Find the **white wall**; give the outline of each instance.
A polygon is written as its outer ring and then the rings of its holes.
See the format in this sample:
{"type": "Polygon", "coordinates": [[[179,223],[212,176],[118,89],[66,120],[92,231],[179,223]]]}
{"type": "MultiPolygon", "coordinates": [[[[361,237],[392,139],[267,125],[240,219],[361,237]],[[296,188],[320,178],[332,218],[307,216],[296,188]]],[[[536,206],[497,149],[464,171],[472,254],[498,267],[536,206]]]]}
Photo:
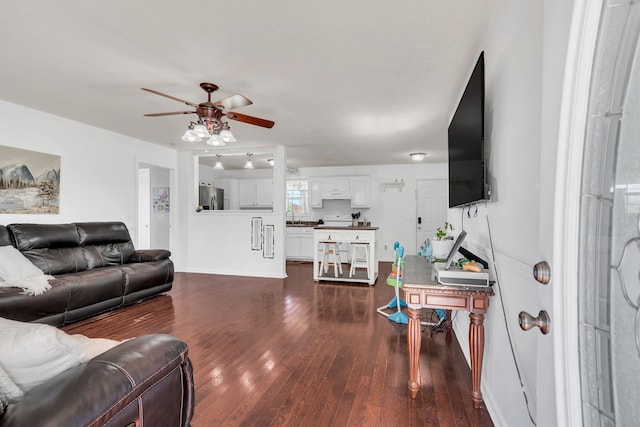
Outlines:
{"type": "Polygon", "coordinates": [[[197,159],[191,152],[180,152],[179,157],[178,177],[180,194],[185,195],[177,209],[182,231],[180,246],[183,262],[178,265],[177,270],[182,271],[219,274],[281,278],[286,277],[284,251],[285,224],[284,219],[285,193],[285,162],[286,150],[281,146],[274,149],[275,166],[273,170],[274,190],[274,203],[272,212],[262,211],[210,211],[194,212],[197,205],[197,159]],[[274,246],[276,255],[272,259],[264,257],[262,251],[251,250],[251,217],[261,217],[264,225],[274,225],[275,239],[274,246]]]}
{"type": "Polygon", "coordinates": [[[35,223],[63,223],[87,221],[121,221],[126,224],[135,243],[137,238],[137,163],[142,162],[173,169],[177,168],[177,155],[175,150],[159,146],[17,105],[0,100],[0,144],[61,156],[61,180],[60,213],[55,215],[1,214],[0,221],[3,225],[20,222],[35,223]],[[23,131],[29,129],[28,135],[23,131]]]}
{"type": "MultiPolygon", "coordinates": [[[[479,205],[478,215],[468,218],[466,209],[449,210],[449,218],[458,229],[465,229],[468,233],[467,241],[473,250],[491,260],[493,254],[499,269],[499,286],[494,286],[495,296],[485,319],[485,346],[482,386],[484,398],[496,426],[532,426],[509,345],[506,322],[510,331],[532,414],[538,425],[556,425],[553,355],[552,339],[535,331],[522,332],[518,324],[518,314],[522,309],[536,315],[539,309],[551,309],[540,297],[545,291],[532,277],[532,266],[539,261],[551,258],[555,161],[558,133],[558,115],[572,2],[526,2],[502,0],[487,29],[480,50],[485,50],[486,72],[486,132],[488,159],[488,174],[493,193],[491,202],[479,205]],[[544,402],[545,411],[536,411],[538,405],[544,402]],[[545,369],[544,374],[536,376],[537,369],[545,369]],[[541,354],[545,356],[543,364],[539,362],[541,354]]],[[[457,337],[468,360],[468,315],[458,315],[454,324],[457,337]]]]}
{"type": "MultiPolygon", "coordinates": [[[[405,253],[409,255],[416,255],[416,197],[417,181],[423,179],[447,179],[447,164],[440,164],[420,163],[422,164],[393,165],[353,166],[347,167],[299,168],[299,175],[288,177],[292,179],[329,176],[344,176],[365,175],[370,176],[371,189],[370,194],[370,208],[350,208],[350,201],[338,200],[323,200],[323,208],[312,209],[311,220],[321,219],[325,214],[343,214],[348,215],[353,212],[361,212],[360,219],[370,221],[372,226],[378,226],[377,236],[378,258],[382,261],[393,261],[394,256],[393,245],[396,240],[405,247],[405,253]],[[382,188],[382,182],[393,182],[403,180],[405,184],[401,191],[395,187],[382,188]]],[[[419,237],[423,240],[430,236],[425,235],[419,237]]]]}

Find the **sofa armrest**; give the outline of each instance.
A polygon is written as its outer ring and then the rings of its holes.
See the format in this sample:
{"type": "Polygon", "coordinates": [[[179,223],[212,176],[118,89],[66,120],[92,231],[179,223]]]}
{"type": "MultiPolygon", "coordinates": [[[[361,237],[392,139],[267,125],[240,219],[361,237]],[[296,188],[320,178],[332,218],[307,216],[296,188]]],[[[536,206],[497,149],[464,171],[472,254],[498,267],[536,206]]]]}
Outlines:
{"type": "Polygon", "coordinates": [[[74,367],[26,393],[22,400],[9,406],[0,421],[0,427],[17,426],[106,426],[121,424],[125,425],[139,418],[148,419],[180,420],[180,425],[188,426],[193,413],[194,395],[193,374],[186,343],[170,335],[154,334],[139,337],[125,342],[79,366],[74,367]],[[155,413],[144,413],[140,405],[150,405],[155,413]],[[167,387],[157,387],[168,378],[172,383],[167,387]],[[181,387],[175,387],[176,377],[181,387]],[[176,399],[181,400],[178,408],[175,403],[176,399]]]}
{"type": "Polygon", "coordinates": [[[128,258],[128,263],[132,263],[147,262],[156,261],[170,258],[171,252],[167,250],[161,249],[147,249],[145,250],[137,250],[128,258]]]}

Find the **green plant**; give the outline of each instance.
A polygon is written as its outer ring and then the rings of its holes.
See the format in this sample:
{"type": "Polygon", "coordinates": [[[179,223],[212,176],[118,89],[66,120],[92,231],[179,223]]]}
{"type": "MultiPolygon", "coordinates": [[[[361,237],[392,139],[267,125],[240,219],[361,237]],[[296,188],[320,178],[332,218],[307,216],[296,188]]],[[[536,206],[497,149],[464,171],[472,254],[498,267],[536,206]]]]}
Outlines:
{"type": "Polygon", "coordinates": [[[435,236],[436,240],[441,240],[447,237],[451,231],[455,230],[454,229],[452,224],[445,221],[444,226],[445,227],[438,227],[436,230],[435,236]]]}

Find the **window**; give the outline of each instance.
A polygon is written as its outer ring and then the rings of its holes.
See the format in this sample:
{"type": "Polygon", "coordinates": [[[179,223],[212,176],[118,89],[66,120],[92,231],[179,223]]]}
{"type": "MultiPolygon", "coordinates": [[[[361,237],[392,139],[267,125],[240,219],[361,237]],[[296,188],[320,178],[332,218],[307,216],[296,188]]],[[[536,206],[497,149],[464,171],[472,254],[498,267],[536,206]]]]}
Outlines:
{"type": "Polygon", "coordinates": [[[307,216],[310,214],[309,207],[309,186],[307,180],[288,180],[286,186],[286,211],[292,211],[295,216],[307,216]]]}

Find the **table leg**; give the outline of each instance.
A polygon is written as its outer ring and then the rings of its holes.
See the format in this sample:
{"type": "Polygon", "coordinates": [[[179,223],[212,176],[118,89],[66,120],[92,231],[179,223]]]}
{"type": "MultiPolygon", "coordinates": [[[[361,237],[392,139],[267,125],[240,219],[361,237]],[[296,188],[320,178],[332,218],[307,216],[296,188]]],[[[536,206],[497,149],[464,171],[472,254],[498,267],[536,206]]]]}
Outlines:
{"type": "Polygon", "coordinates": [[[411,398],[416,398],[418,392],[420,387],[419,374],[419,356],[421,344],[421,328],[420,317],[421,309],[415,309],[409,308],[408,311],[409,318],[408,323],[408,342],[409,364],[409,377],[408,386],[411,398]]]}
{"type": "Polygon", "coordinates": [[[483,401],[482,394],[480,388],[482,366],[484,346],[484,325],[483,327],[484,314],[471,313],[469,314],[470,320],[469,339],[471,363],[472,387],[471,396],[474,408],[478,409],[481,405],[483,401]]]}

